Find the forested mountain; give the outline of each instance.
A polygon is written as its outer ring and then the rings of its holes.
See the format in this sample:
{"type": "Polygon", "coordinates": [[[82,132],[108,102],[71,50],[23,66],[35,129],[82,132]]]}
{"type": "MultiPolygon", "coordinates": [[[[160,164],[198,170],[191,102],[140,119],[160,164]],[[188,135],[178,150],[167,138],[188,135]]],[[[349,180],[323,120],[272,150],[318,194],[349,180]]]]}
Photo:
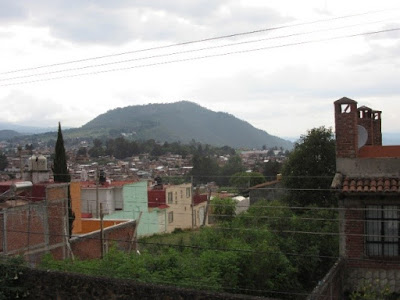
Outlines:
{"type": "Polygon", "coordinates": [[[16,131],[12,130],[0,130],[0,141],[5,140],[18,136],[22,135],[16,131]]]}
{"type": "Polygon", "coordinates": [[[292,148],[292,143],[275,136],[273,136],[262,130],[255,128],[252,125],[229,114],[221,112],[216,112],[209,110],[189,101],[180,101],[180,102],[164,104],[152,104],[136,106],[130,106],[122,108],[117,108],[100,115],[80,128],[74,131],[76,136],[77,131],[88,132],[93,131],[107,133],[111,136],[115,136],[121,134],[130,135],[135,139],[139,139],[143,140],[152,139],[164,142],[180,141],[183,143],[188,143],[194,139],[198,142],[219,146],[227,145],[232,147],[261,148],[264,144],[268,147],[282,147],[286,149],[292,148]]]}

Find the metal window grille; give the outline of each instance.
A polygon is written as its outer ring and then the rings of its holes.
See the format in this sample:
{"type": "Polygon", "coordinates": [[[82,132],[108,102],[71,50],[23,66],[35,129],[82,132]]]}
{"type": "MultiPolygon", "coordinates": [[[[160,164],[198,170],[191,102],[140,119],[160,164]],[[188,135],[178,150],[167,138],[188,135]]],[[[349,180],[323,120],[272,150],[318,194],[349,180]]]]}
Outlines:
{"type": "Polygon", "coordinates": [[[368,205],[366,208],[366,251],[368,256],[399,256],[399,215],[398,206],[380,205],[368,205]]]}

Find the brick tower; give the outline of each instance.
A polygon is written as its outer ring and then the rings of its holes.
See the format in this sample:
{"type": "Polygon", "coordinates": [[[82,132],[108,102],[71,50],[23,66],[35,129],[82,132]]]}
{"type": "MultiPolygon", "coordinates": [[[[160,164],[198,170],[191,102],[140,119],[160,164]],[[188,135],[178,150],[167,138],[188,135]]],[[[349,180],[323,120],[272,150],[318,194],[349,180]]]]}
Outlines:
{"type": "Polygon", "coordinates": [[[351,99],[344,97],[334,102],[335,112],[335,121],[336,143],[336,158],[356,158],[358,151],[358,119],[357,102],[351,99]]]}

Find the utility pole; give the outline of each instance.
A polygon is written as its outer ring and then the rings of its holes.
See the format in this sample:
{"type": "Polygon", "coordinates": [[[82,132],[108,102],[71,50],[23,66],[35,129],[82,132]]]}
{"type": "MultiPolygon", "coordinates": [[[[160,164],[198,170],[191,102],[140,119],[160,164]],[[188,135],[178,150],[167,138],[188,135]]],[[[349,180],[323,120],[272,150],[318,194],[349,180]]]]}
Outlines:
{"type": "Polygon", "coordinates": [[[212,188],[208,187],[207,200],[207,202],[204,215],[203,224],[201,225],[205,226],[207,223],[208,212],[210,203],[211,195],[211,189],[212,188]]]}
{"type": "Polygon", "coordinates": [[[193,176],[191,176],[191,207],[192,223],[192,229],[194,229],[194,204],[193,189],[193,176]]]}
{"type": "Polygon", "coordinates": [[[142,216],[142,212],[140,212],[138,217],[135,223],[135,227],[132,235],[131,242],[129,248],[129,252],[131,252],[134,244],[134,246],[135,250],[138,251],[139,249],[137,241],[137,233],[140,222],[142,216]]]}
{"type": "Polygon", "coordinates": [[[104,235],[103,218],[104,217],[102,203],[100,203],[100,241],[101,259],[103,259],[104,255],[104,235]]]}
{"type": "Polygon", "coordinates": [[[97,165],[96,176],[96,218],[99,218],[99,169],[97,165]]]}
{"type": "Polygon", "coordinates": [[[19,144],[18,149],[20,164],[20,179],[23,180],[23,172],[22,157],[22,148],[19,144]]]}

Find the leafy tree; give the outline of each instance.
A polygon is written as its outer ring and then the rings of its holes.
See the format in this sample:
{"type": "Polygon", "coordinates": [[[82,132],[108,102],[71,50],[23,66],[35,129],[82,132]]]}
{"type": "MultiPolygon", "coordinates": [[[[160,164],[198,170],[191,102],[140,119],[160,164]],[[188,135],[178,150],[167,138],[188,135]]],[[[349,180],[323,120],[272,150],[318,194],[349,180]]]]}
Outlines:
{"type": "Polygon", "coordinates": [[[269,162],[264,163],[263,168],[263,175],[269,180],[273,180],[275,179],[277,174],[281,172],[282,164],[282,163],[272,160],[267,161],[269,162]]]}
{"type": "Polygon", "coordinates": [[[6,155],[1,152],[0,153],[0,171],[4,171],[4,170],[8,165],[8,161],[6,155]]]}
{"type": "Polygon", "coordinates": [[[96,158],[105,154],[102,141],[99,139],[94,139],[93,142],[93,147],[88,150],[88,155],[89,153],[90,157],[96,158]]]}
{"type": "Polygon", "coordinates": [[[155,144],[153,148],[150,153],[151,156],[156,157],[164,154],[163,148],[159,144],[155,144]]]}
{"type": "Polygon", "coordinates": [[[4,256],[6,257],[2,257],[0,264],[0,299],[8,299],[25,298],[29,295],[28,290],[26,286],[26,282],[23,282],[20,275],[25,271],[26,264],[21,256],[10,257],[4,256]]]}
{"type": "MultiPolygon", "coordinates": [[[[54,160],[52,169],[55,182],[64,182],[69,183],[71,180],[67,165],[67,159],[65,150],[63,137],[61,129],[61,125],[59,122],[57,141],[56,140],[55,153],[54,160]]],[[[72,210],[70,193],[70,189],[68,184],[68,206],[69,234],[71,237],[73,223],[75,216],[72,210]]]]}
{"type": "Polygon", "coordinates": [[[215,159],[211,157],[195,154],[192,159],[193,168],[191,172],[195,184],[200,183],[205,183],[210,182],[216,180],[220,170],[218,165],[215,159]]]}
{"type": "Polygon", "coordinates": [[[242,163],[242,158],[238,155],[233,155],[228,161],[222,168],[221,171],[221,176],[219,181],[218,182],[220,186],[226,186],[230,183],[229,182],[230,177],[236,173],[242,172],[246,170],[245,169],[242,163]]]}
{"type": "Polygon", "coordinates": [[[334,197],[329,190],[331,182],[336,170],[335,145],[332,130],[324,127],[310,129],[306,135],[301,136],[300,140],[295,146],[283,168],[283,183],[289,190],[288,202],[293,206],[306,206],[312,204],[319,206],[329,206],[333,204],[334,197]]]}
{"type": "Polygon", "coordinates": [[[216,221],[223,222],[230,222],[234,218],[236,209],[236,201],[231,198],[217,198],[219,197],[215,198],[211,201],[211,205],[212,213],[216,221]]]}

